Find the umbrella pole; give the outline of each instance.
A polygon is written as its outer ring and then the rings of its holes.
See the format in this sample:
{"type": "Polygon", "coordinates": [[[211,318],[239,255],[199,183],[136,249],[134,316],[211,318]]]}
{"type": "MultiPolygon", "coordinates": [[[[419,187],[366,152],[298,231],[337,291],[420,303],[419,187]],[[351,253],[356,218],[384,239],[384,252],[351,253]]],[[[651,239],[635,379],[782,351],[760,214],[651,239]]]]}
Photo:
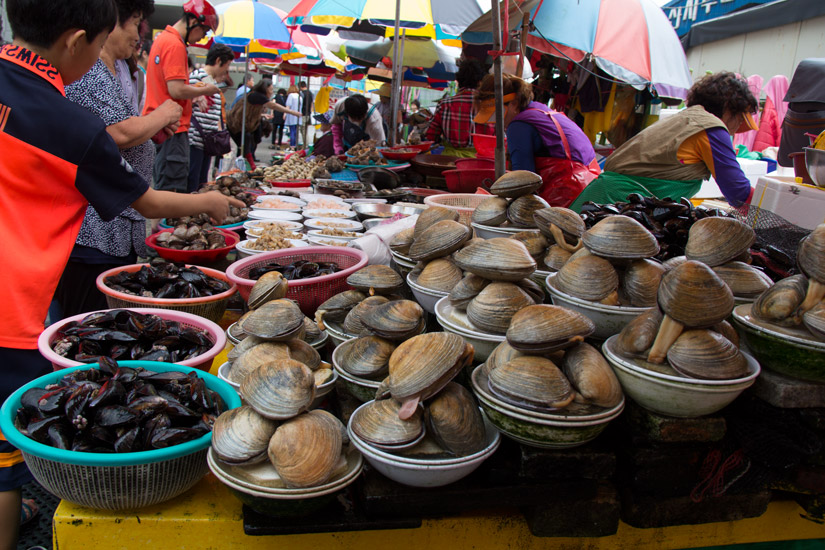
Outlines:
{"type": "Polygon", "coordinates": [[[393,139],[392,145],[396,145],[397,131],[397,127],[400,122],[397,117],[400,107],[402,89],[403,71],[403,63],[405,44],[406,29],[402,29],[401,40],[399,51],[399,62],[395,63],[394,68],[397,66],[397,70],[393,84],[393,92],[391,102],[392,115],[391,119],[392,125],[391,131],[393,139]]]}
{"type": "MultiPolygon", "coordinates": [[[[503,121],[503,105],[501,57],[497,55],[493,59],[494,79],[495,105],[495,133],[496,137],[495,158],[495,167],[496,179],[504,175],[505,167],[504,134],[503,121]]],[[[499,0],[493,0],[492,5],[493,41],[493,50],[496,52],[502,52],[502,39],[500,13],[500,5],[499,0]]]]}
{"type": "MultiPolygon", "coordinates": [[[[241,157],[244,158],[245,135],[246,117],[246,112],[247,104],[246,97],[242,99],[243,103],[241,143],[241,157]]],[[[244,86],[245,86],[248,79],[249,65],[249,50],[248,45],[245,48],[245,63],[244,86]]],[[[252,90],[247,90],[246,93],[247,94],[252,90]]]]}
{"type": "Polygon", "coordinates": [[[399,48],[400,11],[401,4],[401,0],[396,0],[395,19],[393,42],[393,74],[391,106],[392,110],[391,117],[392,128],[389,129],[390,133],[388,140],[390,146],[396,145],[395,135],[396,117],[396,110],[394,107],[397,103],[397,94],[395,90],[395,85],[399,75],[398,68],[401,64],[398,56],[399,48]]]}

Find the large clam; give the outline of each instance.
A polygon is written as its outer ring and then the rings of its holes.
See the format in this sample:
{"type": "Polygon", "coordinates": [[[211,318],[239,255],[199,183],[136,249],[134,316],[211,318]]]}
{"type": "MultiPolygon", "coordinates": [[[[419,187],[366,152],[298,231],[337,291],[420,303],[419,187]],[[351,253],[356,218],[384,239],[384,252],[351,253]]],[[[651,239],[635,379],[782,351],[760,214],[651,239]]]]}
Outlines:
{"type": "Polygon", "coordinates": [[[714,272],[729,286],[734,296],[746,298],[752,298],[760,295],[774,283],[763,271],[739,261],[732,261],[713,268],[714,272]]]}
{"type": "Polygon", "coordinates": [[[820,304],[812,309],[805,312],[802,318],[804,324],[813,335],[818,338],[821,339],[825,338],[825,304],[820,303],[820,304]]]}
{"type": "Polygon", "coordinates": [[[318,306],[315,315],[315,321],[321,330],[324,330],[323,322],[325,318],[332,321],[339,322],[344,320],[348,312],[367,297],[367,295],[357,290],[347,290],[331,297],[318,306]]]}
{"type": "Polygon", "coordinates": [[[585,247],[593,254],[607,258],[622,260],[641,259],[653,257],[659,252],[659,245],[652,233],[636,220],[627,216],[619,215],[606,217],[600,221],[583,234],[582,239],[585,247]]]}
{"type": "Polygon", "coordinates": [[[507,209],[507,218],[513,226],[518,227],[535,228],[536,226],[533,216],[535,212],[548,207],[548,203],[536,195],[528,194],[519,197],[513,200],[509,205],[507,209]]]}
{"type": "Polygon", "coordinates": [[[562,363],[562,370],[577,392],[576,401],[586,403],[590,403],[607,408],[614,407],[620,403],[623,396],[621,386],[615,374],[601,353],[595,347],[583,342],[566,350],[562,363]]]}
{"type": "Polygon", "coordinates": [[[527,250],[523,243],[509,238],[493,238],[474,243],[455,252],[453,256],[458,267],[484,278],[501,281],[515,281],[528,277],[535,271],[537,264],[527,250]]]}
{"type": "Polygon", "coordinates": [[[391,250],[403,256],[407,256],[410,248],[414,240],[414,227],[410,227],[399,232],[391,239],[389,246],[391,250]]]}
{"type": "Polygon", "coordinates": [[[279,475],[289,487],[310,487],[322,484],[331,476],[340,460],[343,442],[343,427],[340,421],[331,414],[322,410],[314,410],[283,423],[275,432],[270,441],[268,448],[268,456],[279,475]]]}
{"type": "Polygon", "coordinates": [[[506,334],[508,343],[515,349],[528,353],[543,353],[566,348],[582,341],[595,331],[595,324],[590,319],[575,311],[563,307],[544,304],[527,306],[514,315],[506,334]]]}
{"type": "Polygon", "coordinates": [[[457,267],[453,261],[447,258],[438,258],[428,262],[417,276],[416,280],[417,284],[425,288],[442,292],[449,292],[462,280],[463,276],[461,269],[457,267]]]}
{"type": "Polygon", "coordinates": [[[449,297],[450,304],[457,309],[464,311],[472,299],[476,297],[490,282],[490,281],[472,273],[468,273],[450,290],[449,297]]]}
{"type": "Polygon", "coordinates": [[[287,295],[288,281],[279,271],[271,271],[264,274],[256,281],[249,294],[248,305],[250,309],[255,309],[267,302],[283,298],[287,295]]]}
{"type": "Polygon", "coordinates": [[[258,414],[252,407],[244,406],[226,411],[217,418],[212,429],[212,449],[222,461],[235,465],[253,464],[266,459],[266,452],[268,444],[278,425],[276,421],[268,419],[258,414]]]}
{"type": "Polygon", "coordinates": [[[402,419],[398,417],[402,404],[392,398],[371,401],[360,408],[353,414],[351,425],[353,432],[360,438],[369,443],[386,449],[406,445],[421,437],[424,429],[423,414],[419,406],[410,418],[402,419]]]}
{"type": "Polygon", "coordinates": [[[494,369],[504,364],[513,358],[525,355],[525,353],[515,349],[505,340],[498,345],[488,357],[484,365],[484,369],[488,375],[490,370],[494,369]]]}
{"type": "Polygon", "coordinates": [[[475,223],[488,226],[499,226],[507,220],[507,213],[508,201],[504,197],[492,196],[480,202],[472,214],[472,221],[475,223]]]}
{"type": "Polygon", "coordinates": [[[808,283],[807,278],[801,273],[781,280],[766,290],[754,301],[751,311],[753,316],[764,321],[781,325],[790,325],[795,324],[793,315],[805,299],[808,283]]]}
{"type": "Polygon", "coordinates": [[[562,292],[585,300],[602,303],[608,305],[619,305],[618,294],[619,278],[613,266],[606,259],[593,255],[587,255],[572,258],[560,268],[553,279],[555,287],[562,292]]]}
{"type": "Polygon", "coordinates": [[[287,340],[296,337],[301,337],[300,333],[303,329],[304,316],[297,304],[291,300],[284,299],[270,301],[262,305],[247,317],[239,321],[240,328],[246,333],[266,340],[279,341],[287,340]]]}
{"type": "Polygon", "coordinates": [[[488,285],[474,298],[467,305],[467,317],[470,322],[481,330],[490,333],[505,334],[513,316],[520,310],[535,303],[533,299],[522,289],[513,283],[503,282],[493,282],[488,285]]]}
{"type": "Polygon", "coordinates": [[[229,374],[230,381],[239,384],[252,372],[263,364],[282,359],[291,359],[288,346],[284,343],[276,342],[264,342],[250,348],[242,354],[233,362],[229,374]]]}
{"type": "Polygon", "coordinates": [[[552,238],[559,247],[571,253],[575,252],[582,247],[581,238],[586,229],[584,222],[577,213],[569,209],[561,207],[550,207],[534,211],[534,222],[539,229],[548,239],[552,238]]]}
{"type": "Polygon", "coordinates": [[[549,271],[554,272],[558,271],[571,257],[572,253],[566,250],[557,244],[552,244],[547,250],[546,254],[543,259],[543,262],[549,271]]]}
{"type": "Polygon", "coordinates": [[[657,304],[657,292],[660,281],[666,270],[662,264],[656,261],[645,259],[632,261],[625,269],[622,278],[622,288],[632,307],[651,307],[657,304]]]}
{"type": "Polygon", "coordinates": [[[428,228],[432,225],[443,220],[450,220],[458,223],[460,216],[456,211],[438,206],[431,206],[420,213],[414,227],[414,232],[413,237],[416,241],[420,235],[428,228]]]}
{"type": "Polygon", "coordinates": [[[645,357],[652,346],[658,333],[663,318],[663,314],[658,307],[652,307],[635,318],[623,328],[617,336],[616,345],[616,349],[617,353],[625,357],[645,357]]]}
{"type": "Polygon", "coordinates": [[[825,224],[820,224],[809,235],[802,239],[798,251],[797,258],[800,268],[808,277],[808,289],[804,300],[793,316],[798,324],[803,314],[814,307],[825,299],[825,224]]]}
{"type": "Polygon", "coordinates": [[[539,232],[533,231],[523,231],[513,235],[511,238],[522,242],[525,246],[529,253],[537,262],[542,259],[549,244],[546,237],[539,232]]]}
{"type": "Polygon", "coordinates": [[[347,283],[354,288],[363,292],[367,292],[371,295],[377,294],[384,295],[392,294],[403,288],[404,282],[398,273],[388,266],[380,264],[373,264],[363,268],[350,275],[347,279],[347,283]]]}
{"type": "Polygon", "coordinates": [[[517,406],[531,410],[544,411],[564,408],[574,400],[575,394],[570,383],[558,367],[551,360],[536,356],[521,356],[513,359],[489,372],[489,390],[501,399],[517,406]]]}
{"type": "Polygon", "coordinates": [[[384,296],[371,296],[360,303],[349,312],[345,318],[342,327],[347,334],[355,335],[359,335],[365,332],[366,328],[363,323],[364,316],[369,312],[381,305],[388,303],[390,300],[384,296]]]}
{"type": "Polygon", "coordinates": [[[280,420],[290,418],[308,409],[315,395],[315,380],[312,371],[304,364],[291,359],[282,359],[262,365],[244,378],[239,387],[239,393],[248,404],[264,417],[276,420],[280,420]]]}
{"type": "Polygon", "coordinates": [[[490,188],[490,192],[500,197],[511,198],[515,198],[530,194],[539,190],[542,184],[542,178],[537,174],[529,171],[521,170],[515,170],[504,174],[496,180],[490,188]]]}
{"type": "Polygon", "coordinates": [[[409,250],[408,256],[415,261],[427,261],[447,255],[460,248],[464,242],[470,238],[471,234],[470,228],[463,224],[452,220],[442,220],[432,225],[418,235],[409,250]]]}
{"type": "Polygon", "coordinates": [[[372,333],[389,340],[402,341],[412,336],[419,334],[424,330],[426,323],[423,309],[417,302],[410,300],[395,300],[378,306],[365,313],[362,319],[363,326],[372,333]]]}
{"type": "Polygon", "coordinates": [[[746,359],[735,345],[723,336],[715,331],[704,329],[695,329],[683,332],[676,340],[667,352],[667,358],[670,365],[679,372],[689,377],[716,380],[727,380],[739,378],[746,376],[748,371],[746,359]]]}
{"type": "Polygon", "coordinates": [[[388,367],[389,359],[396,347],[391,341],[372,335],[357,338],[341,344],[340,367],[355,376],[370,378],[384,375],[388,367]]]}
{"type": "Polygon", "coordinates": [[[702,328],[711,326],[727,318],[732,312],[734,305],[733,296],[728,286],[705,264],[689,260],[663,275],[658,291],[658,304],[665,314],[654,343],[648,355],[648,361],[655,363],[663,363],[669,348],[685,327],[694,328],[702,328]]]}
{"type": "Polygon", "coordinates": [[[453,378],[458,371],[471,363],[474,353],[473,347],[456,334],[440,332],[419,335],[409,339],[397,347],[390,358],[389,365],[389,376],[382,384],[394,398],[403,403],[398,416],[404,420],[414,414],[420,400],[424,400],[437,393],[453,378]]]}
{"type": "Polygon", "coordinates": [[[685,246],[685,255],[688,260],[694,260],[702,262],[711,267],[718,266],[733,260],[745,254],[755,241],[756,235],[752,229],[738,220],[731,218],[713,216],[699,220],[690,227],[688,240],[685,246]]]}
{"type": "Polygon", "coordinates": [[[429,432],[442,447],[457,456],[465,456],[479,451],[485,447],[486,432],[483,418],[476,402],[471,393],[461,385],[451,382],[427,404],[425,415],[426,422],[429,432]]]}

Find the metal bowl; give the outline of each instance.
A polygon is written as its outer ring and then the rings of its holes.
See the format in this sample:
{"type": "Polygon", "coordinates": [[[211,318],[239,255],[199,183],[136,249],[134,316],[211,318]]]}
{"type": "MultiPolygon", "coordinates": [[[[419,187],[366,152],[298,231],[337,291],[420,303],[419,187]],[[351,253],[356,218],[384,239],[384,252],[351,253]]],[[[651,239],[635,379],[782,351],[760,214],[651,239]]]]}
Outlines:
{"type": "Polygon", "coordinates": [[[366,204],[362,203],[352,205],[358,219],[362,221],[372,218],[376,218],[387,219],[399,214],[406,216],[412,215],[420,213],[419,209],[413,207],[401,206],[386,204],[366,204]]]}
{"type": "Polygon", "coordinates": [[[819,187],[825,187],[825,150],[809,148],[805,148],[805,163],[809,175],[814,184],[819,187]]]}

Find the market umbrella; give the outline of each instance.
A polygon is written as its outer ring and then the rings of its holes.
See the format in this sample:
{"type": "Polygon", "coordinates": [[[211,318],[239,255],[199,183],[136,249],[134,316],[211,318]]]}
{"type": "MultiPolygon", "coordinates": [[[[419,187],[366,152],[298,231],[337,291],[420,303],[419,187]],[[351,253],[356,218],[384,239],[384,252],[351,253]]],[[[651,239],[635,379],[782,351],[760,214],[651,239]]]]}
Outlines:
{"type": "Polygon", "coordinates": [[[531,15],[534,27],[527,38],[527,45],[541,52],[568,57],[577,63],[590,53],[599,68],[615,78],[635,86],[650,85],[659,96],[684,99],[693,81],[681,43],[667,16],[653,0],[579,0],[575,3],[564,0],[547,0],[536,8],[531,15]]]}
{"type": "MultiPolygon", "coordinates": [[[[290,34],[288,29],[277,12],[269,6],[254,0],[238,0],[219,5],[217,9],[220,19],[219,25],[214,37],[215,42],[228,45],[235,51],[244,52],[246,58],[244,82],[248,77],[249,68],[248,64],[250,45],[256,44],[268,48],[290,48],[290,34]]],[[[244,100],[243,109],[241,150],[242,154],[245,143],[246,103],[244,100]]]]}

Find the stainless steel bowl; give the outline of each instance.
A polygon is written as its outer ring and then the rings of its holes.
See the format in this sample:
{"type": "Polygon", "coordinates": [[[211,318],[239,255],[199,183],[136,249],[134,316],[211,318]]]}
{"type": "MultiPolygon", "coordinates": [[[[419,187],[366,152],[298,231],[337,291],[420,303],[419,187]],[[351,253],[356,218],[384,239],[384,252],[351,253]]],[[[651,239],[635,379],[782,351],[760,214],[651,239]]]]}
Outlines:
{"type": "Polygon", "coordinates": [[[374,218],[388,219],[397,214],[401,214],[405,216],[413,215],[419,213],[419,209],[413,207],[401,206],[386,204],[365,204],[354,204],[352,208],[355,212],[359,220],[363,221],[367,219],[374,218]]]}
{"type": "Polygon", "coordinates": [[[805,148],[805,161],[808,172],[811,179],[817,187],[825,187],[825,150],[809,148],[805,148]]]}

